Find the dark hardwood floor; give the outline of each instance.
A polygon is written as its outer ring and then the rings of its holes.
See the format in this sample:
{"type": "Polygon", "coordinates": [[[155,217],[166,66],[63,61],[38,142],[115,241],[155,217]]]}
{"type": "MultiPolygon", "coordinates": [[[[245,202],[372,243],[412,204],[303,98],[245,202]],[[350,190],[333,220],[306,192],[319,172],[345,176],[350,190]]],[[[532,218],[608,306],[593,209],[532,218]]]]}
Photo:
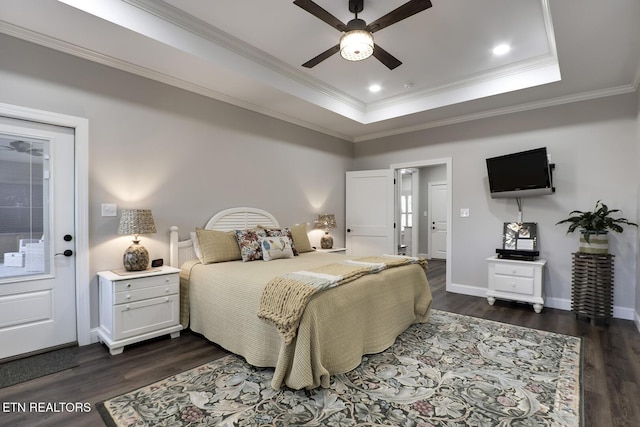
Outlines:
{"type": "MultiPolygon", "coordinates": [[[[186,331],[178,339],[160,338],[126,347],[122,355],[110,356],[106,348],[99,344],[75,348],[80,366],[38,379],[0,389],[0,426],[104,426],[96,407],[96,403],[222,356],[225,352],[199,336],[186,331]],[[6,411],[11,402],[89,402],[92,411],[86,413],[22,413],[6,411]]],[[[640,427],[640,334],[632,321],[613,319],[609,325],[593,326],[585,319],[575,319],[570,312],[546,308],[537,315],[529,305],[498,301],[491,307],[484,298],[447,293],[445,289],[445,262],[431,260],[428,274],[434,298],[433,308],[534,328],[583,337],[583,374],[585,427],[640,427]]]]}

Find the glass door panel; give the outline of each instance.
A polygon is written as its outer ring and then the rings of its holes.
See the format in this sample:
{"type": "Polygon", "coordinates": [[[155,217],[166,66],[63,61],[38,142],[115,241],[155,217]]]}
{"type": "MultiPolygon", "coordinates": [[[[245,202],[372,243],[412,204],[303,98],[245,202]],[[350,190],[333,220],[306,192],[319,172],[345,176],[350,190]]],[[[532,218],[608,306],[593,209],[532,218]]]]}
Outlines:
{"type": "Polygon", "coordinates": [[[49,171],[48,166],[50,141],[3,133],[0,137],[0,283],[11,280],[28,279],[33,276],[46,275],[50,273],[49,228],[49,171]]]}

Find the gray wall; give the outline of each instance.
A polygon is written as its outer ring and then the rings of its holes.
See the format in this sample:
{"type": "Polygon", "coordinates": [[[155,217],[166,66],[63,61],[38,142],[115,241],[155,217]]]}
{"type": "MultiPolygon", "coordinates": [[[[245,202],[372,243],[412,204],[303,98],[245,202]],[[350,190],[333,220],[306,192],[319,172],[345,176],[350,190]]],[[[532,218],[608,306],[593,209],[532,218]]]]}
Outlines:
{"type": "MultiPolygon", "coordinates": [[[[217,101],[0,34],[0,102],[86,118],[89,122],[90,269],[92,273],[106,269],[121,268],[122,253],[130,243],[131,238],[116,235],[119,217],[101,217],[101,203],[116,203],[121,208],[152,208],[158,234],[142,236],[142,242],[149,251],[151,258],[163,258],[168,262],[168,230],[171,225],[178,225],[183,239],[197,226],[201,226],[217,211],[234,206],[251,206],[263,208],[274,214],[284,226],[313,221],[319,213],[335,213],[338,224],[344,224],[345,172],[352,166],[353,144],[217,101]]],[[[90,284],[92,295],[92,325],[97,326],[97,281],[94,277],[90,284]]],[[[332,232],[336,247],[344,247],[344,235],[339,229],[332,232]]],[[[319,244],[320,231],[310,233],[312,244],[319,244]]]]}
{"type": "MultiPolygon", "coordinates": [[[[490,199],[485,161],[488,157],[546,146],[555,165],[554,180],[557,191],[554,195],[523,199],[524,221],[538,222],[541,257],[549,261],[545,276],[546,282],[547,305],[569,308],[571,276],[571,254],[577,250],[578,234],[566,235],[566,227],[554,225],[573,209],[590,210],[599,198],[611,207],[621,209],[627,218],[636,223],[638,202],[638,98],[635,93],[513,114],[358,143],[355,152],[355,169],[360,170],[386,168],[391,164],[452,157],[452,243],[452,283],[456,289],[482,296],[487,285],[487,265],[485,259],[495,254],[495,248],[501,247],[502,222],[517,220],[517,205],[514,199],[490,199]],[[469,218],[459,218],[460,208],[470,208],[469,218]]],[[[615,256],[615,305],[617,315],[632,319],[636,295],[638,244],[636,228],[629,228],[623,233],[610,235],[610,250],[615,256]]]]}

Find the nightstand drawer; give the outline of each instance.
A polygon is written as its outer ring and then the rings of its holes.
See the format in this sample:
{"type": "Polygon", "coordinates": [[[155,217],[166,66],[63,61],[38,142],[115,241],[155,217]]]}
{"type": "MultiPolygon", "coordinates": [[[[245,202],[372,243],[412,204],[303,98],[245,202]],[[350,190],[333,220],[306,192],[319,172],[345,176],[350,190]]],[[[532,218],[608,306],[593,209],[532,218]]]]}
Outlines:
{"type": "Polygon", "coordinates": [[[533,278],[535,271],[533,267],[527,266],[518,265],[510,264],[495,264],[495,273],[498,274],[508,275],[515,276],[529,277],[533,278]]]}
{"type": "Polygon", "coordinates": [[[529,278],[510,276],[500,276],[496,275],[495,278],[494,287],[495,291],[500,291],[505,292],[522,294],[529,295],[533,295],[534,287],[534,282],[533,278],[529,278]]]}
{"type": "Polygon", "coordinates": [[[139,278],[135,278],[124,280],[120,280],[115,283],[114,291],[117,293],[126,291],[135,290],[163,285],[179,284],[179,274],[166,274],[164,275],[151,276],[139,278]]]}
{"type": "Polygon", "coordinates": [[[179,324],[179,295],[171,295],[171,296],[156,298],[125,304],[117,305],[113,307],[114,319],[115,326],[113,331],[114,339],[118,340],[135,336],[179,324]]]}
{"type": "Polygon", "coordinates": [[[172,284],[151,287],[147,287],[140,289],[134,289],[115,293],[115,300],[114,304],[128,303],[142,300],[152,298],[166,296],[178,293],[179,287],[179,283],[170,283],[172,284]]]}

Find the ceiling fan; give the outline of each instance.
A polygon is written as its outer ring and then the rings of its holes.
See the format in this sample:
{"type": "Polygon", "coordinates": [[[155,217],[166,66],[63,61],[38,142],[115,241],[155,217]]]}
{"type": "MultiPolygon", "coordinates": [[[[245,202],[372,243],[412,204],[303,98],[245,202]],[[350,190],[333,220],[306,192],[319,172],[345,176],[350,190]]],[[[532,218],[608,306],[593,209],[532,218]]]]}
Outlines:
{"type": "Polygon", "coordinates": [[[411,0],[368,25],[364,20],[358,18],[358,13],[362,12],[364,7],[364,0],[348,0],[349,11],[355,14],[355,18],[345,24],[311,0],[296,0],[292,2],[331,26],[344,33],[340,39],[340,43],[330,48],[302,65],[307,68],[311,68],[340,51],[342,57],[348,60],[355,61],[365,59],[372,55],[391,70],[403,63],[373,42],[373,33],[378,31],[431,7],[431,0],[411,0]]]}
{"type": "Polygon", "coordinates": [[[24,153],[29,154],[33,156],[43,156],[43,149],[33,148],[32,144],[21,140],[16,140],[9,143],[9,146],[4,146],[0,147],[5,150],[14,151],[20,153],[24,153]]]}

